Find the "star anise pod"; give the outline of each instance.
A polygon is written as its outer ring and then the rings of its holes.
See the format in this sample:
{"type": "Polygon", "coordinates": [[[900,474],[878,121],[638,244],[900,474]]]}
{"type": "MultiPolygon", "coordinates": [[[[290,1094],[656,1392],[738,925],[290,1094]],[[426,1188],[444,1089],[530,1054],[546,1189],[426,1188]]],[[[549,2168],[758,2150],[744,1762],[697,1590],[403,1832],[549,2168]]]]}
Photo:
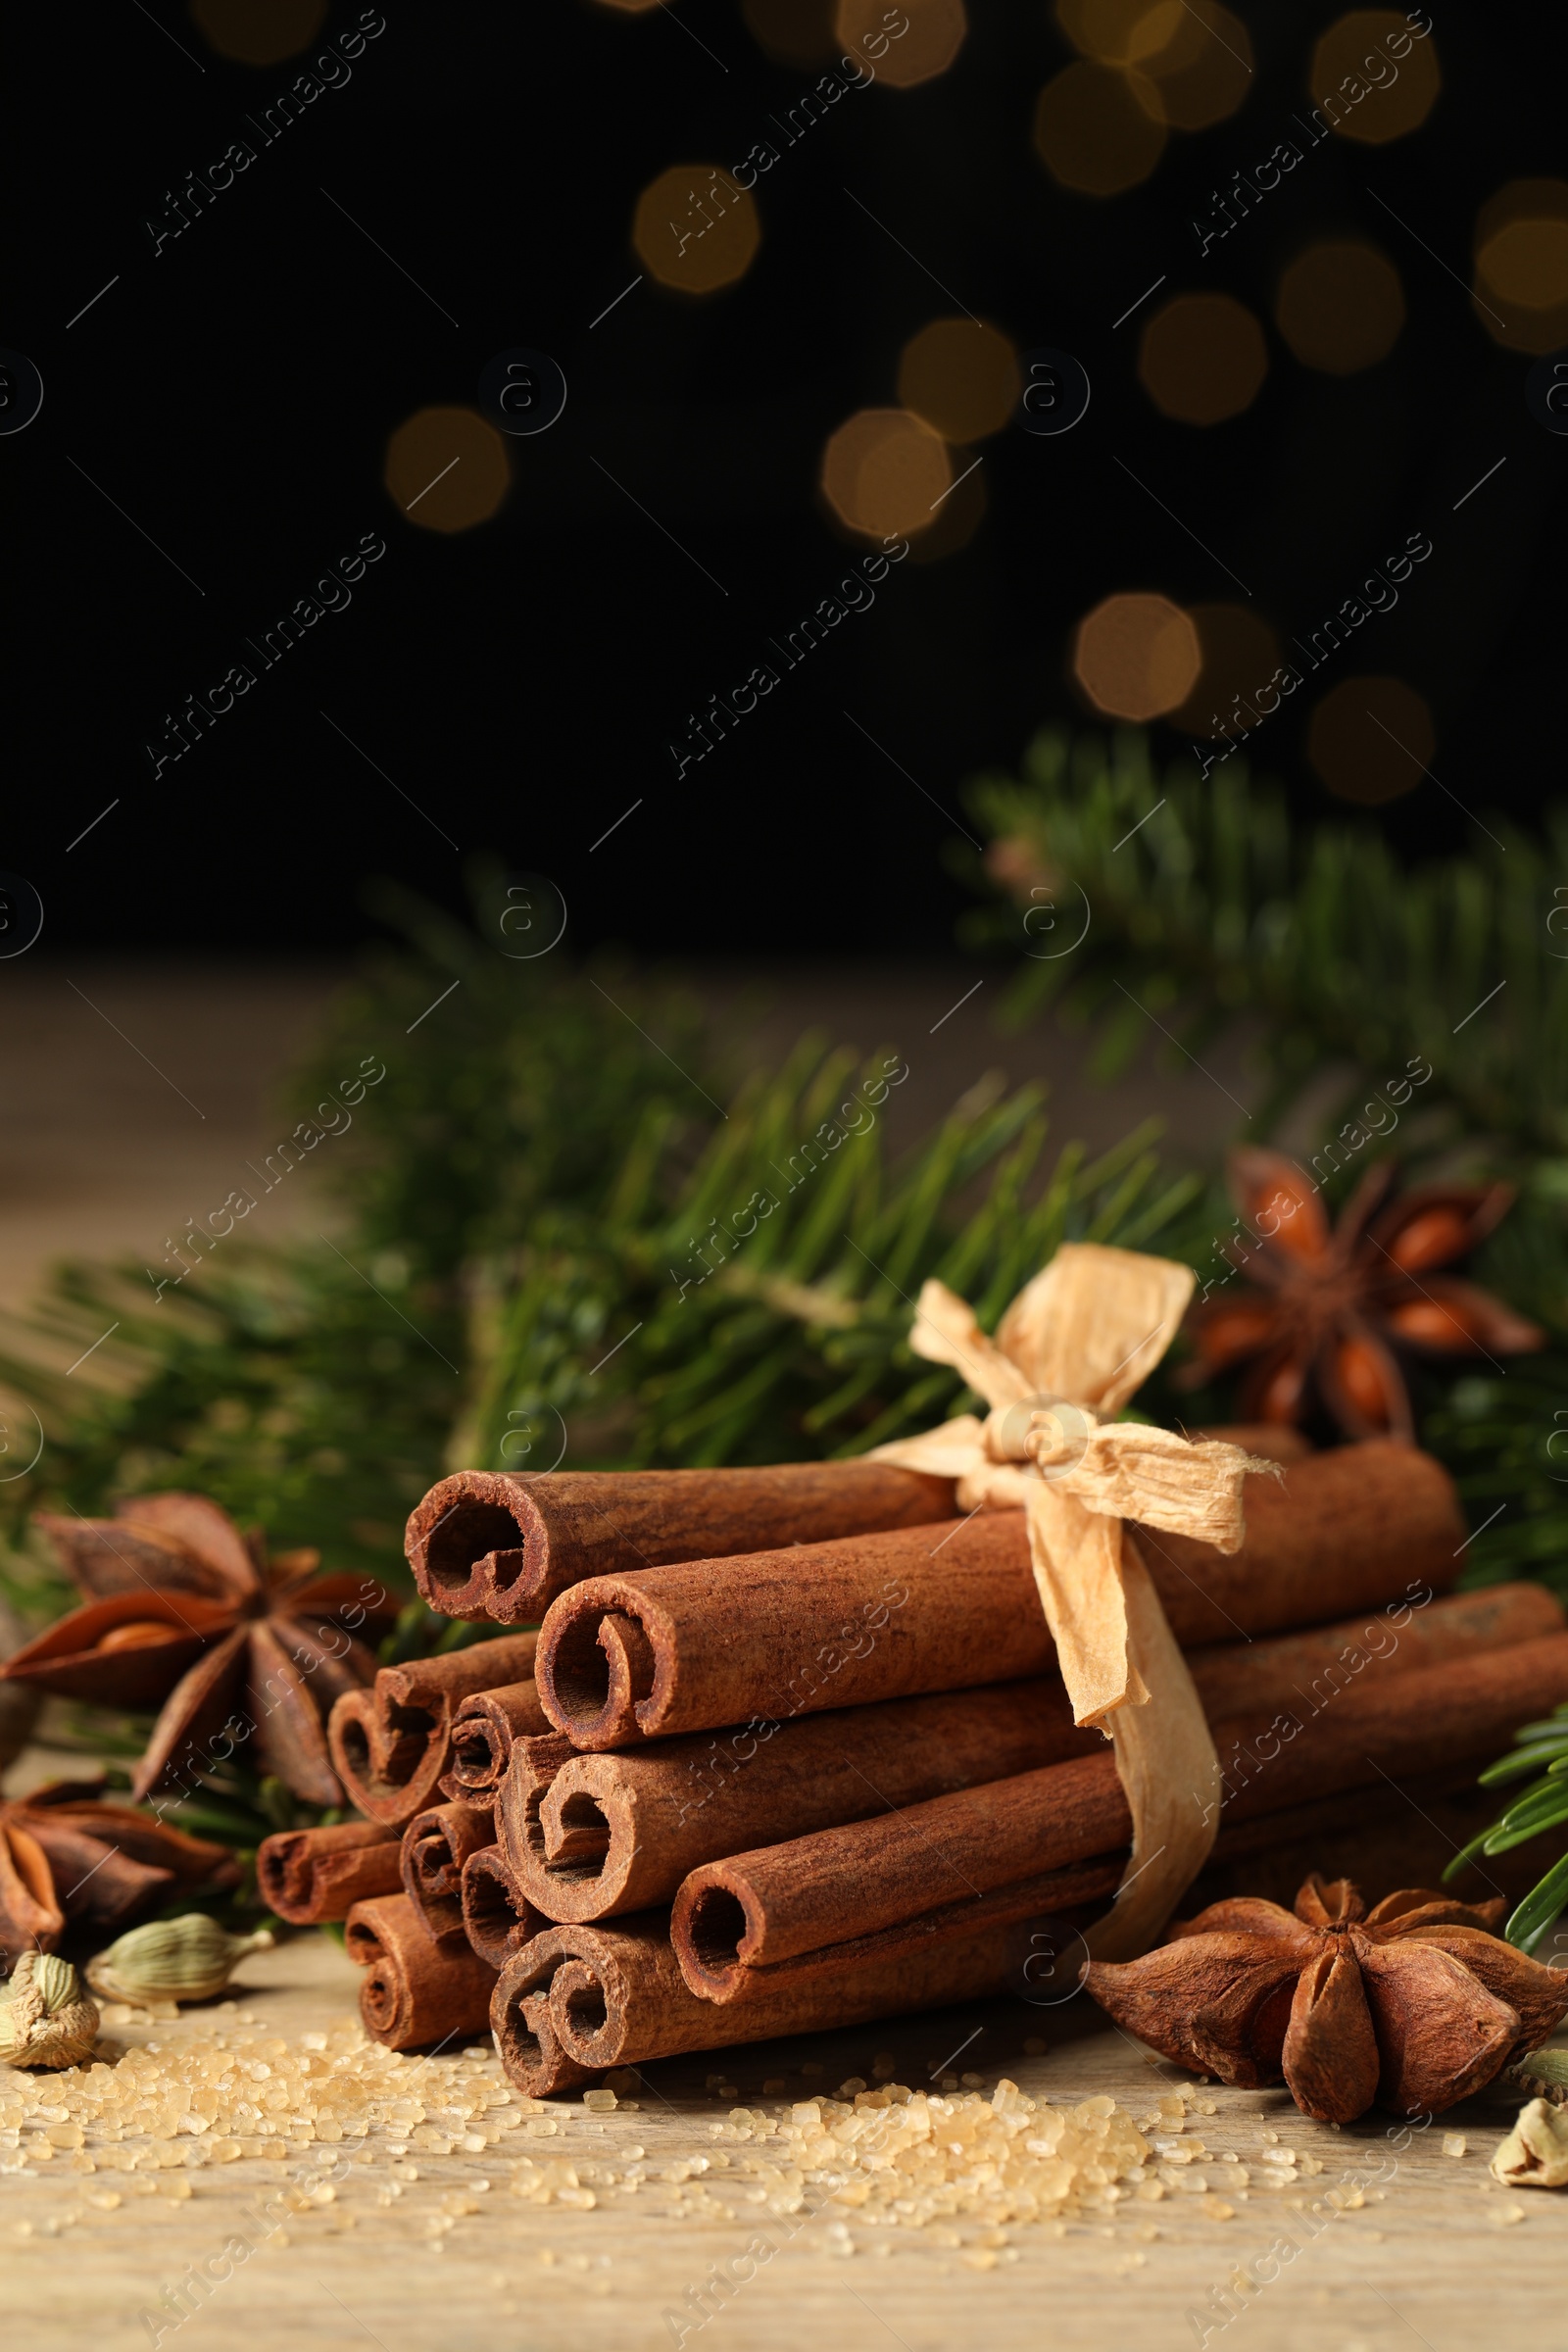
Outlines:
{"type": "Polygon", "coordinates": [[[1539,1348],[1545,1335],[1488,1292],[1442,1270],[1467,1254],[1493,1230],[1513,1200],[1512,1188],[1501,1183],[1473,1187],[1430,1185],[1386,1200],[1396,1172],[1391,1159],[1367,1170],[1332,1230],[1319,1189],[1298,1164],[1279,1153],[1250,1148],[1232,1154],[1229,1177],[1242,1221],[1259,1241],[1232,1239],[1228,1252],[1256,1287],[1230,1287],[1194,1307],[1185,1326],[1196,1359],[1177,1376],[1179,1384],[1194,1388],[1240,1364],[1250,1364],[1237,1406],[1242,1420],[1298,1422],[1320,1403],[1349,1438],[1415,1435],[1410,1398],[1395,1349],[1490,1357],[1539,1348]]]}
{"type": "Polygon", "coordinates": [[[1503,1914],[1501,1899],[1471,1907],[1420,1888],[1389,1894],[1369,1914],[1349,1881],[1326,1882],[1315,1874],[1300,1887],[1294,1914],[1263,1898],[1230,1898],[1172,1928],[1170,1941],[1129,1964],[1090,1963],[1084,1979],[1094,1997],[1119,2025],[1175,2063],[1242,2088],[1285,2081],[1301,2112],[1322,2123],[1348,2123],[1377,2102],[1402,2115],[1437,2114],[1486,2085],[1515,2057],[1538,2046],[1568,2013],[1568,1980],[1490,1933],[1503,1914]]]}
{"type": "Polygon", "coordinates": [[[127,1807],[102,1801],[104,1784],[61,1782],[37,1789],[25,1798],[0,1803],[0,1948],[13,1960],[26,1950],[52,1951],[69,1927],[77,1926],[108,1936],[172,1897],[205,1885],[237,1884],[241,1867],[226,1847],[196,1838],[127,1807]]]}
{"type": "Polygon", "coordinates": [[[394,1612],[384,1592],[372,1587],[372,1606],[359,1578],[349,1574],[318,1575],[318,1552],[307,1548],[269,1558],[258,1537],[247,1541],[219,1505],[200,1495],[171,1493],[123,1499],[111,1520],[37,1513],[68,1571],[89,1599],[0,1666],[0,1677],[99,1705],[133,1711],[162,1709],[132,1783],[137,1799],[255,1744],[258,1763],[305,1801],[333,1807],[346,1801],[330,1762],[323,1724],[336,1697],[374,1679],[375,1659],[350,1628],[379,1634],[394,1612]]]}

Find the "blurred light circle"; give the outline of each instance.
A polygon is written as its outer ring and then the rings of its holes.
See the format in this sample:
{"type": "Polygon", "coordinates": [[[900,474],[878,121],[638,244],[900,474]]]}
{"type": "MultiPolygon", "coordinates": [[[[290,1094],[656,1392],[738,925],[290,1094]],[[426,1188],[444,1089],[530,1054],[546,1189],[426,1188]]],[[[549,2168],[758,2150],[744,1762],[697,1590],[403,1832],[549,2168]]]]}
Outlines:
{"type": "Polygon", "coordinates": [[[1443,82],[1435,44],[1430,35],[1412,40],[1404,15],[1389,10],[1363,10],[1345,15],[1321,36],[1313,53],[1307,80],[1314,103],[1338,134],[1365,144],[1384,144],[1416,130],[1426,121],[1443,82]],[[1406,54],[1397,60],[1383,44],[1397,35],[1411,43],[1406,54]]]}
{"type": "Polygon", "coordinates": [[[952,64],[968,31],[964,0],[901,0],[896,12],[882,0],[838,0],[835,23],[838,42],[845,54],[863,56],[872,67],[877,79],[899,88],[912,87],[945,72],[952,64]],[[907,21],[907,30],[894,36],[888,19],[901,15],[907,21]],[[882,42],[887,44],[879,56],[876,49],[882,42]]]}
{"type": "Polygon", "coordinates": [[[1055,15],[1061,29],[1085,57],[1119,70],[1143,67],[1166,50],[1179,34],[1186,15],[1181,0],[1057,0],[1055,15]]]}
{"type": "Polygon", "coordinates": [[[1313,710],[1308,733],[1307,757],[1327,789],[1340,798],[1370,807],[1405,794],[1419,784],[1435,751],[1435,733],[1425,700],[1400,678],[1372,675],[1348,678],[1324,696],[1313,710]]]}
{"type": "Polygon", "coordinates": [[[926,527],[911,539],[909,560],[916,564],[934,564],[962,551],[971,542],[989,508],[983,466],[974,466],[974,454],[959,447],[949,452],[956,470],[954,487],[938,504],[926,527]]]}
{"type": "Polygon", "coordinates": [[[490,519],[504,501],[512,480],[505,442],[493,426],[473,410],[460,407],[432,407],[418,411],[395,430],[388,441],[384,478],[389,495],[413,524],[444,533],[456,533],[490,519]]]}
{"type": "Polygon", "coordinates": [[[1568,220],[1555,219],[1519,220],[1503,228],[1482,249],[1477,258],[1477,270],[1485,286],[1507,302],[1540,312],[1556,307],[1568,299],[1568,220]]]}
{"type": "Polygon", "coordinates": [[[1180,707],[1191,692],[1200,672],[1202,657],[1198,632],[1189,614],[1158,593],[1113,594],[1083,618],[1075,634],[1072,672],[1094,706],[1105,714],[1144,722],[1180,707]]]}
{"type": "Polygon", "coordinates": [[[742,15],[748,28],[762,50],[774,62],[804,69],[823,65],[838,55],[834,19],[835,0],[743,0],[742,15]]]}
{"type": "Polygon", "coordinates": [[[733,283],[746,273],[757,251],[761,233],[754,198],[714,166],[691,165],[666,169],[642,192],[635,209],[631,243],[650,273],[662,285],[700,296],[733,283]]]}
{"type": "Polygon", "coordinates": [[[1157,165],[1166,141],[1165,126],[1134,97],[1127,74],[1093,61],[1081,60],[1065,67],[1041,92],[1035,111],[1033,141],[1042,160],[1059,184],[1101,199],[1122,193],[1145,180],[1157,165]]]}
{"type": "Polygon", "coordinates": [[[620,13],[646,13],[662,4],[662,0],[598,0],[598,4],[620,13]]]}
{"type": "Polygon", "coordinates": [[[1251,404],[1266,374],[1269,360],[1262,332],[1253,315],[1231,296],[1221,294],[1180,295],[1157,312],[1145,328],[1140,345],[1139,375],[1151,399],[1168,417],[1198,425],[1212,425],[1240,414],[1251,404]]]}
{"type": "Polygon", "coordinates": [[[315,40],[327,14],[325,0],[191,0],[190,14],[194,24],[212,49],[224,58],[254,66],[270,66],[299,54],[315,40]]]}
{"type": "Polygon", "coordinates": [[[1543,355],[1555,352],[1568,340],[1568,182],[1542,178],[1509,182],[1482,207],[1475,228],[1476,281],[1472,296],[1478,318],[1494,340],[1505,347],[1543,355]]]}
{"type": "Polygon", "coordinates": [[[952,442],[976,440],[1001,430],[1008,420],[1022,385],[1013,345],[995,328],[963,318],[935,320],[910,339],[901,355],[897,386],[899,401],[952,442]]]}
{"type": "Polygon", "coordinates": [[[1133,28],[1129,64],[1136,69],[1129,85],[1138,102],[1158,121],[1185,131],[1201,130],[1235,114],[1248,96],[1253,81],[1253,52],[1246,25],[1215,0],[1185,0],[1171,25],[1166,5],[1149,9],[1133,28]]]}
{"type": "Polygon", "coordinates": [[[1170,724],[1196,736],[1218,740],[1251,729],[1264,714],[1255,705],[1254,698],[1271,683],[1280,661],[1279,642],[1272,628],[1250,609],[1228,604],[1200,604],[1186,609],[1197,631],[1200,652],[1200,669],[1194,686],[1180,706],[1169,713],[1170,724]]]}
{"type": "Polygon", "coordinates": [[[870,409],[855,414],[830,436],[823,454],[820,488],[834,512],[851,530],[872,537],[905,535],[931,527],[942,496],[950,489],[955,475],[944,439],[918,416],[901,409],[870,409]]]}
{"type": "Polygon", "coordinates": [[[1403,327],[1406,314],[1400,279],[1395,267],[1378,248],[1360,239],[1327,240],[1310,246],[1284,270],[1276,298],[1275,318],[1282,335],[1298,362],[1322,371],[1345,376],[1371,366],[1386,358],[1403,327]]]}

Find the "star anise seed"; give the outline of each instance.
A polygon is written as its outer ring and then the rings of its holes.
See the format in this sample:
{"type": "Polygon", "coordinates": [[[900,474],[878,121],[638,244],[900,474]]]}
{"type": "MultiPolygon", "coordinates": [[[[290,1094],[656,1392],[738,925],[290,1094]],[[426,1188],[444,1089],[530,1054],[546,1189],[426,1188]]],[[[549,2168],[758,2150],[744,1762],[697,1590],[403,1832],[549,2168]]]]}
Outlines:
{"type": "Polygon", "coordinates": [[[370,1683],[376,1670],[372,1651],[349,1629],[379,1635],[395,1613],[384,1592],[368,1602],[364,1584],[351,1574],[318,1575],[318,1553],[310,1549],[268,1557],[258,1539],[248,1542],[218,1504],[200,1495],[172,1493],[127,1498],[108,1520],[38,1513],[66,1568],[88,1599],[0,1666],[0,1677],[99,1705],[133,1711],[161,1709],[133,1784],[137,1799],[237,1750],[254,1736],[257,1760],[302,1800],[331,1807],[346,1801],[329,1759],[323,1723],[342,1691],[370,1683]]]}
{"type": "Polygon", "coordinates": [[[234,1885],[241,1867],[226,1847],[190,1837],[146,1814],[104,1801],[102,1784],[61,1782],[39,1788],[24,1799],[0,1803],[0,1948],[13,1960],[27,1950],[52,1951],[70,1926],[80,1924],[106,1936],[166,1900],[205,1885],[234,1885]]]}
{"type": "Polygon", "coordinates": [[[1244,2088],[1285,2081],[1301,2112],[1322,2123],[1349,2123],[1377,2102],[1402,2115],[1437,2114],[1489,2083],[1513,2058],[1538,2046],[1568,2013],[1568,1981],[1492,1934],[1505,1907],[1500,1900],[1470,1907],[1426,1889],[1401,1889],[1368,1912],[1348,1881],[1326,1882],[1314,1874],[1298,1892],[1294,1914],[1262,1898],[1228,1899],[1172,1928],[1169,1941],[1129,1964],[1091,1963],[1084,1979],[1092,1995],[1119,2025],[1174,2063],[1244,2088]]]}
{"type": "Polygon", "coordinates": [[[1506,1354],[1539,1348],[1545,1335],[1487,1291],[1441,1270],[1475,1249],[1503,1216],[1514,1196],[1508,1185],[1418,1187],[1384,1204],[1396,1173],[1392,1159],[1369,1167],[1331,1231],[1320,1189],[1298,1164],[1276,1152],[1249,1148],[1231,1155],[1231,1190],[1253,1241],[1233,1240],[1228,1252],[1256,1285],[1231,1288],[1194,1307],[1185,1326],[1196,1359],[1177,1376],[1179,1385],[1198,1387],[1235,1366],[1249,1365],[1238,1407],[1242,1419],[1296,1423],[1320,1403],[1348,1437],[1413,1436],[1413,1413],[1396,1348],[1430,1354],[1506,1354]]]}

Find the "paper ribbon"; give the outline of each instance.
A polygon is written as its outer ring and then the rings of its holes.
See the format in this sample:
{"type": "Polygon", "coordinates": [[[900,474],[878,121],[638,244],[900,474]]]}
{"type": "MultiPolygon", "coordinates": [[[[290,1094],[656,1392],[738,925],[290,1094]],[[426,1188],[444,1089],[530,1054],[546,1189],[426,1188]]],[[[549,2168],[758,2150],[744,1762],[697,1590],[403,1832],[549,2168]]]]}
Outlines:
{"type": "Polygon", "coordinates": [[[1112,1419],[1163,1356],[1181,1322],[1196,1280],[1190,1269],[1158,1257],[1089,1244],[1067,1244],[1015,1298],[991,1340],[962,1299],[936,1280],[923,1285],[909,1341],[916,1354],[956,1368],[992,1408],[985,1420],[965,1414],[916,1438],[879,1446],[871,1457],[956,1480],[958,1509],[1025,1507],[1034,1578],[1077,1722],[1109,1735],[1133,1822],[1132,1853],[1110,1912],[1086,1933],[1096,1958],[1131,1958],[1147,1948],[1206,1858],[1217,1830],[1221,1773],[1200,1701],[1126,1520],[1135,1520],[1236,1551],[1244,1539],[1243,1480],[1250,1471],[1279,1472],[1226,1442],[1192,1442],[1168,1430],[1112,1419]]]}

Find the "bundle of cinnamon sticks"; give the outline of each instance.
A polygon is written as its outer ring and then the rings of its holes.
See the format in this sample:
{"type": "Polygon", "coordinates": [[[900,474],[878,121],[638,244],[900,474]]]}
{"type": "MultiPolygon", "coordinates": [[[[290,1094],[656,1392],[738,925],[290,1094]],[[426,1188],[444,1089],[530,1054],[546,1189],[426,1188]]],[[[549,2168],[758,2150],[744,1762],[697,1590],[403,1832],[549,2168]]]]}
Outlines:
{"type": "MultiPolygon", "coordinates": [[[[288,1920],[345,1919],[368,2031],[401,2049],[493,2029],[513,2082],[533,2096],[574,2087],[610,2068],[1023,1988],[1043,1923],[1078,1925],[1104,1908],[1125,1869],[1131,1823],[1109,1744],[1074,1724],[1036,1594],[1022,1511],[956,1517],[951,1483],[873,1462],[746,1470],[454,1477],[435,1488],[410,1519],[408,1554],[424,1597],[447,1614],[543,1624],[396,1669],[337,1702],[330,1733],[334,1762],[364,1820],[268,1839],[258,1866],[269,1900],[288,1920]]],[[[1248,1479],[1246,1544],[1234,1555],[1146,1528],[1132,1529],[1207,1712],[1224,1776],[1221,1841],[1289,1821],[1293,1837],[1351,1791],[1475,1766],[1526,1719],[1568,1699],[1568,1635],[1561,1606],[1538,1586],[1446,1596],[1462,1561],[1463,1521],[1443,1468],[1411,1447],[1375,1442],[1290,1460],[1284,1481],[1248,1479]]]]}

